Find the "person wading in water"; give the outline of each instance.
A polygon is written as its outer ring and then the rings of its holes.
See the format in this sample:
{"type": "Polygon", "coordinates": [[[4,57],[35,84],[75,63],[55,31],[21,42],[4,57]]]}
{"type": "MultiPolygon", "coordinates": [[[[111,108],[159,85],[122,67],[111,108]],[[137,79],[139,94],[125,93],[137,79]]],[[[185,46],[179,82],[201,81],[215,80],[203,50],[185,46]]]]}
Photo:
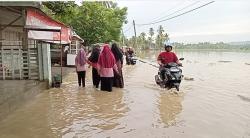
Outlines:
{"type": "Polygon", "coordinates": [[[118,71],[115,58],[111,50],[110,49],[108,44],[104,44],[99,57],[97,64],[98,71],[100,75],[101,79],[101,90],[106,91],[112,92],[113,81],[114,73],[115,70],[118,74],[118,71]]]}

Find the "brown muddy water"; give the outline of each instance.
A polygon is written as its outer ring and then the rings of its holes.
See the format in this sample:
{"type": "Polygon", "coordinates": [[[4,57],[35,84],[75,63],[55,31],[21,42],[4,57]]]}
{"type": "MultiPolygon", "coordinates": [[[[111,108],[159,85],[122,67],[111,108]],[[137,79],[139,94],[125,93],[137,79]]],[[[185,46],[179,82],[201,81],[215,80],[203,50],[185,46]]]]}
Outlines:
{"type": "MultiPolygon", "coordinates": [[[[154,76],[158,69],[146,63],[139,62],[134,66],[124,66],[125,89],[114,88],[113,92],[104,92],[92,87],[91,78],[91,73],[88,72],[86,80],[87,81],[86,88],[79,88],[77,84],[76,76],[75,72],[70,73],[64,80],[62,87],[59,90],[54,88],[43,92],[2,121],[0,123],[0,138],[55,138],[60,137],[64,138],[107,137],[122,138],[130,137],[137,138],[141,137],[158,138],[164,137],[183,138],[250,138],[250,65],[245,63],[250,63],[250,52],[245,52],[196,51],[176,51],[179,58],[184,56],[183,67],[183,75],[194,80],[183,80],[178,93],[174,89],[168,90],[163,89],[156,85],[154,81],[154,76]]],[[[146,61],[155,63],[157,52],[137,53],[146,61]]]]}

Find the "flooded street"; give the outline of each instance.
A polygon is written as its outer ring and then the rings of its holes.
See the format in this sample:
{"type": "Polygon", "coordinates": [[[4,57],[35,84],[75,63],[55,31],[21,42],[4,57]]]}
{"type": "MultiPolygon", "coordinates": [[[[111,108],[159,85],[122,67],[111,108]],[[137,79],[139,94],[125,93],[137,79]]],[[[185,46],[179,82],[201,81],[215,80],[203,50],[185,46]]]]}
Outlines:
{"type": "MultiPolygon", "coordinates": [[[[147,137],[195,138],[250,138],[250,65],[245,64],[250,62],[250,52],[244,52],[197,51],[176,51],[178,57],[184,57],[182,70],[185,77],[195,78],[192,80],[183,80],[180,87],[180,93],[173,89],[169,90],[163,89],[156,85],[154,79],[158,69],[146,63],[139,62],[134,66],[124,65],[123,71],[125,83],[125,89],[113,88],[113,92],[104,92],[94,88],[92,84],[90,68],[87,73],[86,84],[85,88],[78,88],[76,73],[72,72],[65,77],[62,87],[59,89],[54,88],[43,92],[0,122],[0,138],[52,138],[63,137],[61,138],[104,137],[131,137],[136,138],[143,137],[147,137]]],[[[145,61],[156,64],[155,61],[157,53],[152,52],[148,53],[139,53],[145,61]]]]}

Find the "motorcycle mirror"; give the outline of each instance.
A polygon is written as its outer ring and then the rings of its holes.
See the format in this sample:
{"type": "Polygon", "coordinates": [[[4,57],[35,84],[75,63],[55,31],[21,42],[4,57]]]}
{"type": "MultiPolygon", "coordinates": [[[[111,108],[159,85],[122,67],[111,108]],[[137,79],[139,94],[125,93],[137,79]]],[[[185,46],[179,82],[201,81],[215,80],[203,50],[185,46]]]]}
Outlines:
{"type": "Polygon", "coordinates": [[[184,60],[184,58],[180,58],[179,60],[184,60]]]}

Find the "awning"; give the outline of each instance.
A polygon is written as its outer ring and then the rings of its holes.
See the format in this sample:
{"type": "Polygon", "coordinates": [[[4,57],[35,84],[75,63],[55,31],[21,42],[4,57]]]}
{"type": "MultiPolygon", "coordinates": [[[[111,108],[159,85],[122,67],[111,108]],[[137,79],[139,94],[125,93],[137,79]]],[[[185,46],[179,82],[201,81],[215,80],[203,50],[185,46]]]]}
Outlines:
{"type": "Polygon", "coordinates": [[[73,32],[73,37],[75,37],[83,42],[85,41],[74,31],[73,32]]]}
{"type": "Polygon", "coordinates": [[[72,33],[70,28],[59,22],[54,20],[42,12],[36,9],[27,9],[27,15],[26,22],[26,26],[36,26],[37,30],[31,29],[33,30],[28,30],[28,38],[40,40],[44,40],[50,42],[59,43],[60,39],[60,32],[54,31],[45,31],[39,30],[39,26],[41,28],[51,28],[56,27],[61,28],[61,43],[63,44],[67,44],[71,42],[71,37],[72,33]]]}

